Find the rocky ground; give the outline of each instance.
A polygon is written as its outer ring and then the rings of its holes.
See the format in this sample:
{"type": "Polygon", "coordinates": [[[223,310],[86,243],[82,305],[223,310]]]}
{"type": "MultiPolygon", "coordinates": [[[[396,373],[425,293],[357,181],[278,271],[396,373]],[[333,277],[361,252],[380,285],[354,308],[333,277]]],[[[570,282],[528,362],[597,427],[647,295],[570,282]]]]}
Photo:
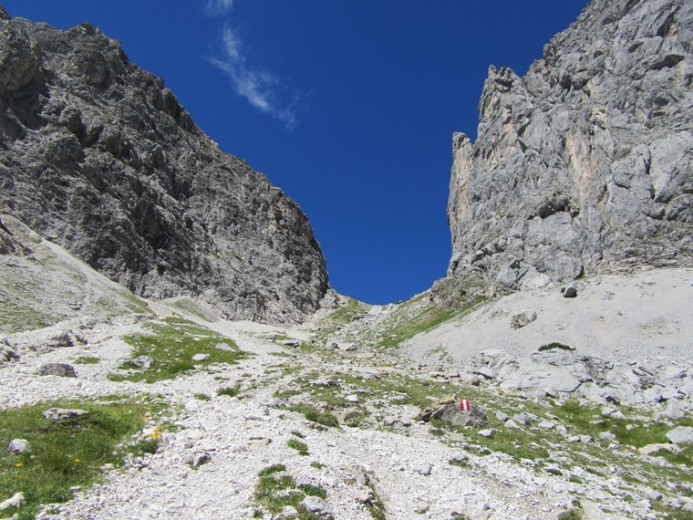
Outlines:
{"type": "Polygon", "coordinates": [[[104,466],[102,483],[75,489],[72,501],[44,506],[39,518],[292,518],[497,518],[658,518],[685,518],[693,510],[690,442],[693,377],[690,358],[693,271],[684,269],[653,270],[587,278],[575,283],[575,298],[565,298],[573,289],[548,288],[484,300],[472,298],[473,307],[439,308],[428,293],[400,305],[373,308],[344,298],[339,309],[323,311],[303,327],[287,328],[220,320],[206,304],[184,298],[144,303],[58,247],[40,238],[17,222],[6,219],[13,235],[0,262],[0,303],[3,317],[0,350],[0,402],[5,410],[41,403],[69,402],[72,406],[121,398],[154,401],[164,408],[148,417],[142,435],[160,431],[156,453],[127,456],[123,467],[104,466]],[[473,427],[456,426],[465,415],[456,406],[464,398],[485,420],[473,427]],[[420,420],[424,407],[447,398],[453,405],[440,405],[440,419],[420,420]],[[292,492],[303,497],[298,510],[272,501],[292,492]],[[123,367],[142,343],[149,349],[137,366],[123,367]],[[168,363],[190,363],[186,370],[163,377],[168,363]],[[230,352],[226,363],[207,357],[217,351],[230,352]],[[156,350],[141,337],[154,338],[165,349],[156,350]],[[281,478],[285,488],[266,493],[281,478]],[[236,357],[234,344],[247,356],[236,357]]]}
{"type": "MultiPolygon", "coordinates": [[[[259,496],[266,468],[293,479],[294,488],[320,490],[304,497],[301,515],[311,510],[314,518],[358,519],[363,518],[563,518],[580,514],[587,518],[685,518],[693,508],[690,467],[674,457],[690,449],[655,432],[688,432],[693,371],[687,354],[691,352],[691,271],[681,269],[596,278],[580,282],[576,299],[563,298],[558,289],[516,294],[486,303],[404,343],[402,347],[386,349],[359,343],[356,331],[370,329],[398,308],[360,308],[339,326],[340,310],[316,317],[311,324],[293,329],[214,319],[210,310],[186,300],[148,303],[153,314],[123,314],[115,317],[73,316],[45,328],[5,334],[3,350],[18,355],[0,366],[0,399],[3,409],[59,400],[77,402],[116,396],[150,397],[168,407],[148,419],[147,427],[163,431],[156,453],[128,458],[123,468],[103,467],[103,483],[75,491],[72,501],[45,506],[39,518],[291,518],[297,511],[289,507],[273,514],[259,496]],[[132,337],[138,333],[153,334],[152,323],[169,324],[172,316],[182,317],[231,340],[250,355],[236,364],[206,363],[172,378],[151,382],[118,380],[123,361],[132,357],[132,337]],[[442,421],[423,422],[417,418],[423,407],[450,394],[467,400],[489,418],[484,428],[458,427],[442,421]],[[592,313],[605,313],[602,303],[630,324],[600,327],[592,313]],[[49,363],[70,364],[77,377],[38,374],[49,363]],[[537,318],[519,327],[518,308],[531,311],[537,318]],[[537,349],[550,341],[575,349],[537,349]],[[636,326],[639,312],[647,327],[636,326]],[[634,397],[625,399],[628,387],[634,397]]],[[[71,257],[63,257],[63,266],[82,265],[71,257]]],[[[100,275],[91,272],[91,288],[100,275]]]]}

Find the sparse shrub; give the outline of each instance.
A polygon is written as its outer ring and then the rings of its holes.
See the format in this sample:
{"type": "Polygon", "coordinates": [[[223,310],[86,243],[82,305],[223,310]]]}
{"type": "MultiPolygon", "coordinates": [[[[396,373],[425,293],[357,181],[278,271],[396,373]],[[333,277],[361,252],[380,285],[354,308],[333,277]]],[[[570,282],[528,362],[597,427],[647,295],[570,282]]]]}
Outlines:
{"type": "Polygon", "coordinates": [[[234,386],[236,387],[225,387],[219,388],[216,392],[218,396],[222,396],[235,397],[239,394],[240,390],[238,386],[234,386]]]}
{"type": "Polygon", "coordinates": [[[325,489],[319,486],[315,486],[310,484],[302,484],[298,486],[301,491],[307,495],[311,496],[315,496],[324,499],[327,497],[327,493],[325,489]]]}
{"type": "Polygon", "coordinates": [[[100,358],[91,356],[80,356],[74,360],[75,365],[76,364],[97,364],[100,362],[100,358]]]}
{"type": "Polygon", "coordinates": [[[290,439],[287,443],[288,447],[289,447],[295,450],[302,456],[309,456],[308,445],[296,439],[290,439]]]}
{"type": "Polygon", "coordinates": [[[553,343],[546,344],[539,347],[539,351],[542,352],[557,349],[569,351],[574,351],[575,349],[574,348],[564,344],[557,342],[551,342],[553,343]]]}
{"type": "Polygon", "coordinates": [[[560,514],[557,518],[557,520],[582,520],[584,517],[582,511],[578,509],[571,509],[560,514]]]}

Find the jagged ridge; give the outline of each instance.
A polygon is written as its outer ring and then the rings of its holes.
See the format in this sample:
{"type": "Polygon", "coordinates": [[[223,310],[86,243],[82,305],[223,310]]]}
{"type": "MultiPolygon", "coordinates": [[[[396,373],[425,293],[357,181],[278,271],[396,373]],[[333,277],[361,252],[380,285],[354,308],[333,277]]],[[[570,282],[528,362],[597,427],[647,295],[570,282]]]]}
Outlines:
{"type": "Polygon", "coordinates": [[[162,80],[131,64],[119,45],[87,23],[63,32],[45,25],[8,17],[3,8],[0,12],[0,209],[16,216],[44,236],[60,244],[138,295],[157,298],[192,294],[220,307],[225,317],[266,321],[299,321],[316,310],[329,288],[324,258],[308,221],[297,205],[244,162],[221,151],[195,124],[162,80]]]}

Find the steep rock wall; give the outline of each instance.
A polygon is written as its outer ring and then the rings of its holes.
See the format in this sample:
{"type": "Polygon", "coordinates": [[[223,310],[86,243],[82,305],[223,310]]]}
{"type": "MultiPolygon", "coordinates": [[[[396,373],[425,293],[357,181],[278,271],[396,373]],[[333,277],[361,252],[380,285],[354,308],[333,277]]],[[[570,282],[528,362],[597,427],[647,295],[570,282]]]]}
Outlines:
{"type": "Polygon", "coordinates": [[[448,274],[459,277],[470,271],[483,271],[500,287],[509,289],[530,288],[573,279],[588,271],[615,269],[634,265],[693,266],[693,3],[686,0],[594,0],[569,29],[553,38],[545,48],[543,59],[534,63],[522,79],[511,70],[490,68],[479,106],[480,118],[476,143],[460,132],[453,136],[453,161],[448,210],[454,248],[448,274]]]}
{"type": "Polygon", "coordinates": [[[198,296],[218,307],[229,318],[282,322],[300,321],[318,308],[321,300],[329,290],[324,258],[308,221],[297,205],[241,160],[219,151],[216,145],[198,129],[163,81],[130,63],[118,44],[86,23],[65,32],[21,19],[11,19],[3,9],[0,13],[0,210],[16,215],[36,231],[63,246],[111,278],[144,297],[198,296]]]}

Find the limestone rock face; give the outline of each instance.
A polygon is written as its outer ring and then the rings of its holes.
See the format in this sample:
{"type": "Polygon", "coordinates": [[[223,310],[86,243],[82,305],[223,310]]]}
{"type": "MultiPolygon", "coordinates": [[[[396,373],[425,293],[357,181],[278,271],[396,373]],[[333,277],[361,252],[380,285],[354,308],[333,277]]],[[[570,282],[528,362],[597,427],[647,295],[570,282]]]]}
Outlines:
{"type": "Polygon", "coordinates": [[[569,29],[558,35],[545,47],[543,59],[534,63],[522,79],[511,70],[491,68],[482,93],[477,141],[473,144],[464,133],[453,135],[453,162],[448,211],[454,249],[448,273],[458,277],[472,270],[484,271],[500,287],[511,289],[534,288],[573,279],[586,271],[607,270],[641,264],[659,266],[690,266],[693,262],[693,3],[685,0],[594,0],[569,29]]]}
{"type": "Polygon", "coordinates": [[[297,204],[244,162],[221,151],[195,124],[162,80],[131,64],[119,45],[86,23],[63,33],[46,25],[8,17],[3,10],[0,14],[0,210],[16,216],[41,235],[65,247],[97,269],[144,297],[196,296],[218,307],[226,318],[281,322],[298,322],[316,310],[329,288],[324,258],[307,219],[297,204]]]}

